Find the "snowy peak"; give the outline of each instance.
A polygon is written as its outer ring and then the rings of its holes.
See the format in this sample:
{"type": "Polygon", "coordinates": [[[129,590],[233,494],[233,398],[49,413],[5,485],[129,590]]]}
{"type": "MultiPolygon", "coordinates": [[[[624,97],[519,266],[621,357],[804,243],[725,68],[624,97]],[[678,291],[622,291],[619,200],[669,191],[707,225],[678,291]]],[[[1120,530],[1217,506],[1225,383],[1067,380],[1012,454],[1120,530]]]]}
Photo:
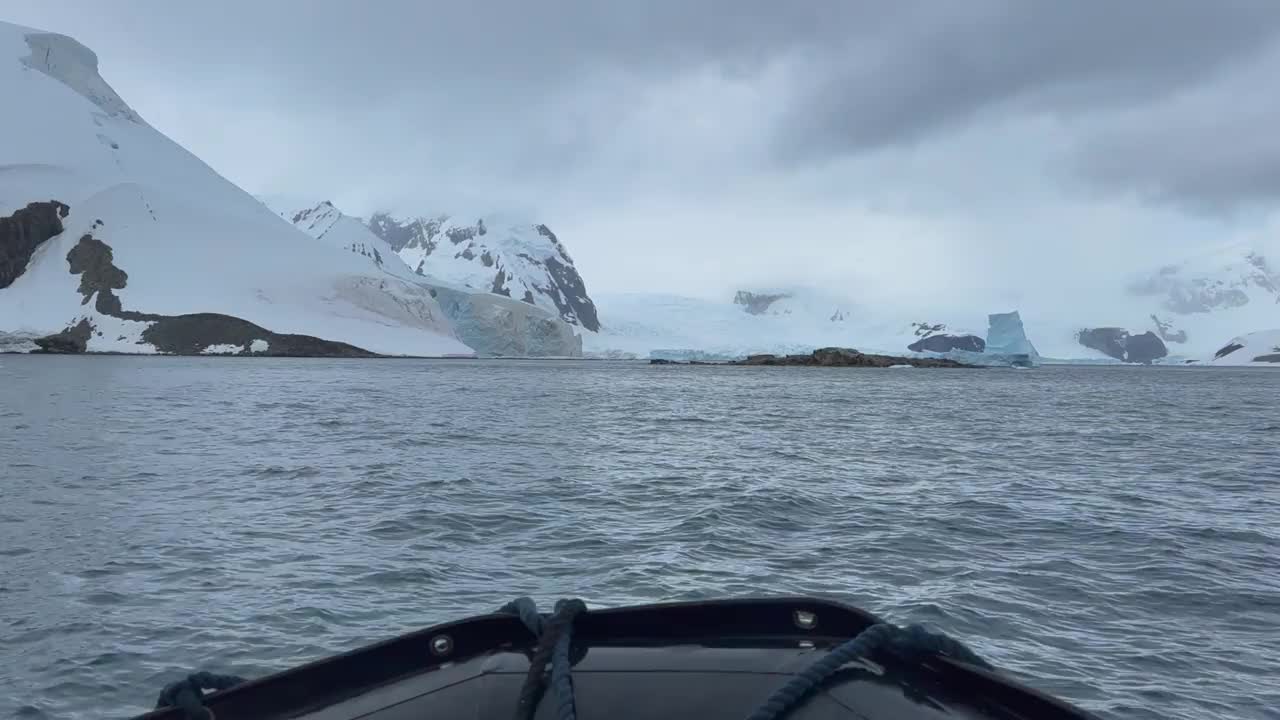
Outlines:
{"type": "Polygon", "coordinates": [[[1276,268],[1261,252],[1251,249],[1244,249],[1163,267],[1152,275],[1134,282],[1129,288],[1130,293],[1141,296],[1155,296],[1160,298],[1163,310],[1180,315],[1203,313],[1246,306],[1252,303],[1277,304],[1280,300],[1280,268],[1276,268]]]}
{"type": "Polygon", "coordinates": [[[398,275],[408,275],[408,269],[387,243],[372,233],[358,219],[345,215],[328,200],[309,205],[277,198],[259,198],[281,217],[313,238],[349,251],[367,259],[376,267],[398,275]]]}
{"type": "Polygon", "coordinates": [[[551,311],[567,322],[592,331],[600,330],[595,304],[589,296],[584,283],[565,247],[547,225],[487,221],[482,218],[470,223],[445,215],[402,218],[381,211],[371,216],[367,223],[369,229],[388,244],[413,271],[472,288],[510,297],[551,311]]]}
{"type": "Polygon", "coordinates": [[[54,33],[32,31],[25,33],[25,39],[31,54],[20,59],[23,65],[43,73],[67,86],[97,106],[109,117],[119,117],[141,124],[142,120],[98,73],[98,58],[94,52],[70,37],[54,33]]]}

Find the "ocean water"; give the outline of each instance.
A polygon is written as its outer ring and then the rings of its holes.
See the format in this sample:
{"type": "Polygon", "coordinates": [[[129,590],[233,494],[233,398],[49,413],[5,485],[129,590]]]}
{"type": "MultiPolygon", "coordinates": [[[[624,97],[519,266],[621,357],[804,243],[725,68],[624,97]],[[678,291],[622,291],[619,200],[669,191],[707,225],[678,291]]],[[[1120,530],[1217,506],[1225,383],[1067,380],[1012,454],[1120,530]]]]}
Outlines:
{"type": "Polygon", "coordinates": [[[1276,718],[1280,695],[1280,371],[1242,369],[1085,367],[971,371],[684,367],[605,362],[207,359],[0,356],[0,718],[117,718],[148,709],[162,685],[196,668],[256,676],[443,620],[491,610],[514,596],[582,596],[591,605],[757,594],[814,594],[855,603],[897,622],[930,621],[1028,683],[1112,718],[1276,718]]]}

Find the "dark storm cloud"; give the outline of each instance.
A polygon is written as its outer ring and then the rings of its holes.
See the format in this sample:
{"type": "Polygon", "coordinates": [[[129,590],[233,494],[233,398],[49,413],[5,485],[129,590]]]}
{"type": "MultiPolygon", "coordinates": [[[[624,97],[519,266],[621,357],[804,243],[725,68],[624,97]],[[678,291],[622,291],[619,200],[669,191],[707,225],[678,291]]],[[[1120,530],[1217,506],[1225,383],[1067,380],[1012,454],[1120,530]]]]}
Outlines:
{"type": "Polygon", "coordinates": [[[1147,200],[1174,204],[1197,213],[1220,214],[1243,208],[1270,207],[1280,196],[1280,99],[1272,89],[1280,61],[1278,56],[1227,82],[1121,118],[1102,127],[1085,142],[1076,167],[1082,177],[1102,190],[1131,189],[1147,200]]]}
{"type": "MultiPolygon", "coordinates": [[[[403,176],[415,165],[430,165],[444,181],[515,179],[529,186],[583,173],[591,187],[616,186],[647,168],[657,176],[720,172],[771,174],[947,137],[957,130],[1025,116],[1051,116],[1065,121],[1079,159],[1067,169],[1099,187],[1137,190],[1148,197],[1219,206],[1279,196],[1271,114],[1248,122],[1228,117],[1217,134],[1185,121],[1172,98],[1223,82],[1275,44],[1280,28],[1280,0],[902,0],[898,2],[737,0],[616,2],[605,0],[480,0],[465,2],[311,0],[301,1],[39,0],[28,11],[49,28],[77,35],[104,54],[104,73],[118,66],[151,78],[151,89],[184,85],[226,108],[243,106],[293,120],[292,127],[329,125],[329,139],[348,136],[384,174],[403,176]],[[1118,128],[1107,124],[1115,113],[1136,117],[1118,128]],[[1168,128],[1154,144],[1142,127],[1168,128]]],[[[987,141],[997,154],[1003,142],[995,132],[987,141]]],[[[342,161],[347,167],[360,155],[350,147],[342,161]]],[[[146,98],[133,100],[148,115],[146,98]]]]}
{"type": "Polygon", "coordinates": [[[1271,0],[1114,2],[1110,0],[971,0],[963,3],[933,3],[924,6],[892,34],[834,45],[807,59],[803,67],[812,74],[782,127],[784,151],[809,159],[918,139],[989,111],[1015,109],[1069,113],[1140,104],[1204,81],[1234,62],[1250,56],[1275,39],[1280,28],[1280,4],[1271,0]]]}

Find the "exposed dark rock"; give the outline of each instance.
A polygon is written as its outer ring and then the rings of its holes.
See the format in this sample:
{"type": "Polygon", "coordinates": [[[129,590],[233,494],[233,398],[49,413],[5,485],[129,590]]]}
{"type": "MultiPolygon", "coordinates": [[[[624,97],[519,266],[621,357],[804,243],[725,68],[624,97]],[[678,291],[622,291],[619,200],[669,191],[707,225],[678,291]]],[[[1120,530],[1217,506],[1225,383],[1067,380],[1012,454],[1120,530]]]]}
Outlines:
{"type": "Polygon", "coordinates": [[[883,368],[898,365],[907,365],[926,368],[970,368],[974,366],[943,358],[911,358],[861,353],[854,349],[829,347],[819,349],[810,354],[801,354],[781,356],[768,354],[752,355],[743,360],[731,361],[730,365],[755,365],[778,366],[783,365],[841,367],[874,367],[883,368]]]}
{"type": "Polygon", "coordinates": [[[77,324],[69,327],[58,333],[33,340],[40,350],[35,352],[55,354],[67,354],[84,353],[89,339],[95,330],[94,326],[88,320],[82,318],[77,324]]]}
{"type": "Polygon", "coordinates": [[[1215,359],[1220,359],[1244,347],[1242,344],[1232,342],[1217,351],[1214,354],[1215,359]]]}
{"type": "Polygon", "coordinates": [[[62,220],[67,217],[69,206],[57,201],[42,202],[34,202],[6,217],[0,217],[0,289],[7,288],[24,272],[34,252],[42,243],[64,231],[62,220]]]}
{"type": "Polygon", "coordinates": [[[467,260],[472,260],[476,257],[471,247],[469,246],[461,252],[461,257],[467,260]]]}
{"type": "Polygon", "coordinates": [[[918,337],[927,337],[937,333],[940,333],[946,330],[946,324],[930,324],[923,322],[915,322],[911,324],[914,334],[918,337]]]}
{"type": "Polygon", "coordinates": [[[492,267],[494,264],[494,260],[492,254],[487,250],[482,253],[480,257],[482,263],[484,267],[492,267]]]}
{"type": "Polygon", "coordinates": [[[535,299],[531,291],[526,289],[522,301],[527,303],[531,305],[535,304],[535,299]]]}
{"type": "Polygon", "coordinates": [[[1131,335],[1126,329],[1115,327],[1083,329],[1077,333],[1077,340],[1082,345],[1101,352],[1112,358],[1125,362],[1149,364],[1154,360],[1167,356],[1167,349],[1162,340],[1154,333],[1149,331],[1138,335],[1131,335]]]}
{"type": "Polygon", "coordinates": [[[510,289],[506,287],[505,283],[506,279],[506,274],[504,270],[499,269],[495,275],[491,285],[490,292],[510,297],[510,289]]]}
{"type": "Polygon", "coordinates": [[[735,295],[733,300],[734,304],[743,305],[746,312],[753,315],[759,315],[765,313],[774,302],[791,296],[785,293],[770,294],[764,293],[757,293],[739,290],[735,295]]]}
{"type": "Polygon", "coordinates": [[[1171,331],[1172,323],[1163,321],[1156,315],[1153,314],[1150,317],[1157,327],[1156,332],[1160,339],[1168,343],[1185,343],[1188,338],[1186,330],[1171,331]]]}
{"type": "Polygon", "coordinates": [[[199,354],[212,345],[232,345],[242,348],[242,354],[250,354],[252,344],[256,339],[267,342],[267,350],[254,354],[289,357],[376,357],[376,354],[348,344],[304,335],[274,333],[240,318],[214,313],[192,314],[161,317],[142,333],[142,341],[153,345],[162,352],[184,355],[199,354]]]}
{"type": "Polygon", "coordinates": [[[969,334],[961,335],[935,334],[926,336],[908,345],[908,349],[914,352],[932,352],[943,353],[955,350],[959,350],[980,353],[985,351],[986,343],[984,339],[978,336],[969,334]]]}
{"type": "Polygon", "coordinates": [[[384,211],[372,215],[366,224],[373,232],[385,241],[397,252],[407,247],[423,247],[427,255],[431,254],[438,245],[437,237],[442,220],[438,218],[427,220],[412,220],[402,224],[384,211]]]}
{"type": "Polygon", "coordinates": [[[108,310],[102,307],[106,298],[114,299],[114,290],[126,287],[128,274],[114,265],[112,250],[108,245],[89,234],[85,234],[66,256],[72,274],[81,274],[79,290],[83,297],[82,304],[87,304],[94,293],[98,293],[98,301],[99,311],[110,314],[119,313],[119,302],[106,302],[108,310]]]}
{"type": "Polygon", "coordinates": [[[1256,356],[1253,360],[1255,362],[1280,363],[1280,353],[1274,353],[1270,354],[1265,354],[1260,356],[1256,356]]]}
{"type": "Polygon", "coordinates": [[[456,227],[450,228],[445,232],[445,236],[455,245],[460,244],[465,241],[472,240],[480,233],[477,227],[472,226],[470,227],[456,227]]]}
{"type": "Polygon", "coordinates": [[[1148,331],[1138,335],[1130,335],[1126,342],[1126,361],[1148,364],[1157,359],[1168,356],[1167,346],[1155,333],[1148,331]]]}
{"type": "Polygon", "coordinates": [[[596,307],[588,294],[581,276],[573,265],[561,263],[555,256],[546,258],[545,264],[554,286],[560,292],[552,292],[539,288],[551,297],[563,319],[569,322],[575,322],[590,331],[598,331],[600,326],[596,307]]]}
{"type": "Polygon", "coordinates": [[[678,362],[673,360],[658,358],[653,358],[655,359],[650,359],[649,364],[654,365],[665,365],[682,364],[678,362]]]}

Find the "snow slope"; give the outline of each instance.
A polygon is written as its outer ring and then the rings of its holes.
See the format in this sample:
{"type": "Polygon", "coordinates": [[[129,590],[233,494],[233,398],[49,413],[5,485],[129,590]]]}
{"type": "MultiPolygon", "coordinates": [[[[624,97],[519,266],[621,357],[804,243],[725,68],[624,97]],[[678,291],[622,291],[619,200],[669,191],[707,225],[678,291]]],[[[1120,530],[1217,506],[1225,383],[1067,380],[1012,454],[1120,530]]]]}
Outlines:
{"type": "Polygon", "coordinates": [[[1194,356],[1208,355],[1217,350],[1223,337],[1243,334],[1280,325],[1280,241],[1269,246],[1233,244],[1211,249],[1199,255],[1163,267],[1146,277],[1135,279],[1126,290],[1129,297],[1140,301],[1144,310],[1149,310],[1147,326],[1165,339],[1171,350],[1194,356]]]}
{"type": "Polygon", "coordinates": [[[1280,329],[1271,329],[1251,333],[1235,337],[1217,351],[1208,364],[1234,366],[1259,366],[1280,367],[1280,329]]]}
{"type": "Polygon", "coordinates": [[[578,357],[582,352],[581,340],[570,325],[543,308],[503,296],[444,281],[432,274],[412,271],[386,241],[376,235],[359,219],[344,214],[330,202],[311,203],[281,196],[259,198],[283,218],[315,239],[358,255],[376,269],[414,285],[427,288],[451,322],[459,338],[482,355],[578,357]]]}
{"type": "Polygon", "coordinates": [[[499,294],[535,305],[556,314],[565,321],[591,331],[599,329],[597,310],[565,247],[546,225],[523,223],[497,217],[482,218],[470,223],[446,215],[399,218],[380,211],[369,218],[368,227],[391,246],[410,268],[454,284],[499,294]]]}
{"type": "MultiPolygon", "coordinates": [[[[854,347],[865,352],[906,355],[906,345],[918,339],[911,322],[921,320],[886,308],[861,306],[837,295],[808,288],[790,287],[743,291],[719,301],[664,294],[634,293],[600,295],[601,332],[584,335],[584,352],[592,356],[684,359],[691,357],[733,358],[758,353],[782,354],[810,352],[824,346],[854,347]]],[[[972,326],[985,327],[985,313],[968,318],[972,326]]]]}
{"type": "Polygon", "coordinates": [[[87,349],[150,353],[156,347],[138,341],[152,322],[123,319],[101,311],[103,293],[87,297],[78,290],[85,276],[70,272],[68,254],[87,234],[109,247],[113,264],[128,277],[114,292],[125,312],[156,314],[221,313],[246,320],[275,333],[299,334],[348,343],[376,353],[420,355],[470,354],[427,289],[372,270],[349,253],[334,247],[316,248],[312,239],[281,221],[265,207],[142,120],[97,73],[97,56],[73,39],[0,22],[0,92],[7,104],[0,118],[0,217],[7,217],[30,202],[56,200],[69,206],[62,233],[38,246],[21,275],[0,291],[0,332],[35,336],[55,333],[86,319],[95,327],[87,349]]]}

